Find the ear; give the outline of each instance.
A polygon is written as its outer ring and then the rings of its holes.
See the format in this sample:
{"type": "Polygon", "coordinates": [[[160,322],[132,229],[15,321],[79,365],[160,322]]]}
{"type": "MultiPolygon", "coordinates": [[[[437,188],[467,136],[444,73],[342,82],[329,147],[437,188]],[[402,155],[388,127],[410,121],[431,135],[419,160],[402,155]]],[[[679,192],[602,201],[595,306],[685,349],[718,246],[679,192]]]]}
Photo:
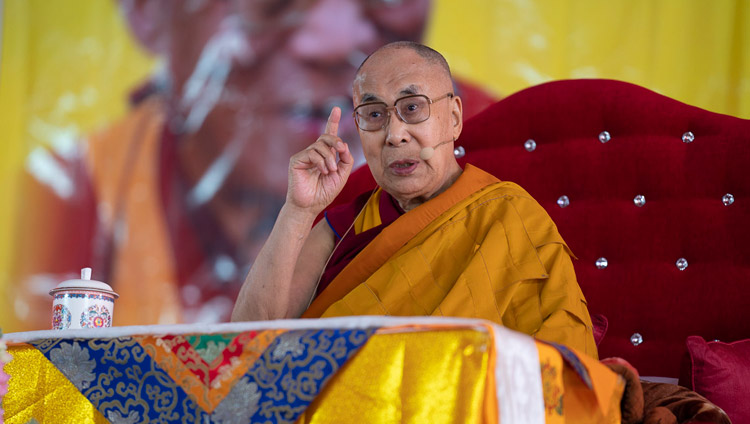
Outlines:
{"type": "Polygon", "coordinates": [[[462,102],[461,98],[458,96],[453,96],[451,104],[451,116],[453,128],[453,136],[454,140],[458,139],[461,133],[463,127],[462,102]]]}

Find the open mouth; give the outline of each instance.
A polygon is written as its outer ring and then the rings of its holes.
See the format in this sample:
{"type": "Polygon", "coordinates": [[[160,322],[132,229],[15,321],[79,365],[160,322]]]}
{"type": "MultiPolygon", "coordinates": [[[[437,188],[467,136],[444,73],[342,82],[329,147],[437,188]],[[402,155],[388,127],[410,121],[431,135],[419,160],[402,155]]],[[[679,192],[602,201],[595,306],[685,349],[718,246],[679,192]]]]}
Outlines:
{"type": "Polygon", "coordinates": [[[412,173],[416,168],[419,163],[415,160],[400,160],[391,163],[389,167],[395,174],[400,175],[407,175],[412,173]]]}

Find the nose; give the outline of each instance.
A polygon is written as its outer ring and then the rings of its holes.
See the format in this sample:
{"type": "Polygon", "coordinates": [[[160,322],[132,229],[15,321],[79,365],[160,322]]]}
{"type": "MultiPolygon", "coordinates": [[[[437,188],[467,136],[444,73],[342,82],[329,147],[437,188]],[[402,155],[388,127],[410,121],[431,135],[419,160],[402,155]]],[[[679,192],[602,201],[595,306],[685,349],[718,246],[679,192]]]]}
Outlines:
{"type": "Polygon", "coordinates": [[[378,35],[375,25],[365,14],[361,2],[356,0],[319,0],[312,8],[307,11],[302,24],[291,36],[289,42],[289,47],[292,53],[303,60],[314,61],[327,65],[344,62],[348,62],[353,66],[359,66],[365,55],[377,47],[378,35]]]}
{"type": "Polygon", "coordinates": [[[386,144],[396,147],[407,143],[410,138],[407,128],[407,124],[399,117],[395,108],[389,108],[388,112],[389,114],[389,120],[385,127],[386,135],[386,144]]]}

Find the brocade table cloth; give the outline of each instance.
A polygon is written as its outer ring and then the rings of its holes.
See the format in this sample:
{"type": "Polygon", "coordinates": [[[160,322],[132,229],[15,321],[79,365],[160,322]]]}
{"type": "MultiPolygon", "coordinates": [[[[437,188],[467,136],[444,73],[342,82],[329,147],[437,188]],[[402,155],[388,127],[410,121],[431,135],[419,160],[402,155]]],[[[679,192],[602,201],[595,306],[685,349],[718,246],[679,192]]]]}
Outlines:
{"type": "MultiPolygon", "coordinates": [[[[154,422],[200,423],[446,422],[542,423],[562,413],[562,377],[549,362],[540,361],[539,341],[489,322],[478,320],[433,318],[348,317],[316,320],[290,320],[202,325],[138,326],[83,330],[42,331],[5,334],[12,360],[4,367],[10,377],[8,394],[3,399],[6,423],[131,423],[154,422]]],[[[576,370],[584,383],[588,377],[586,367],[579,362],[576,370]]],[[[574,365],[576,356],[567,357],[561,345],[558,356],[574,365]]]]}

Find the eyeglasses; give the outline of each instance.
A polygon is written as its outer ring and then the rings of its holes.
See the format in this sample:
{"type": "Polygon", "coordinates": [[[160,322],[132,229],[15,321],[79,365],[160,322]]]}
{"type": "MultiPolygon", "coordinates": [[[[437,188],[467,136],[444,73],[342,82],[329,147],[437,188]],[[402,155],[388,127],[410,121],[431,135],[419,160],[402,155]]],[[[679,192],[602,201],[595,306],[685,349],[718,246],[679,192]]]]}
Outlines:
{"type": "Polygon", "coordinates": [[[390,116],[389,110],[394,110],[399,118],[404,122],[408,124],[416,124],[427,120],[430,116],[430,105],[445,98],[451,98],[455,95],[452,93],[448,93],[435,99],[431,99],[425,95],[418,94],[405,96],[398,99],[394,102],[394,106],[389,107],[385,102],[374,102],[361,104],[354,109],[353,115],[357,125],[361,129],[365,131],[377,131],[389,124],[390,116]]]}

